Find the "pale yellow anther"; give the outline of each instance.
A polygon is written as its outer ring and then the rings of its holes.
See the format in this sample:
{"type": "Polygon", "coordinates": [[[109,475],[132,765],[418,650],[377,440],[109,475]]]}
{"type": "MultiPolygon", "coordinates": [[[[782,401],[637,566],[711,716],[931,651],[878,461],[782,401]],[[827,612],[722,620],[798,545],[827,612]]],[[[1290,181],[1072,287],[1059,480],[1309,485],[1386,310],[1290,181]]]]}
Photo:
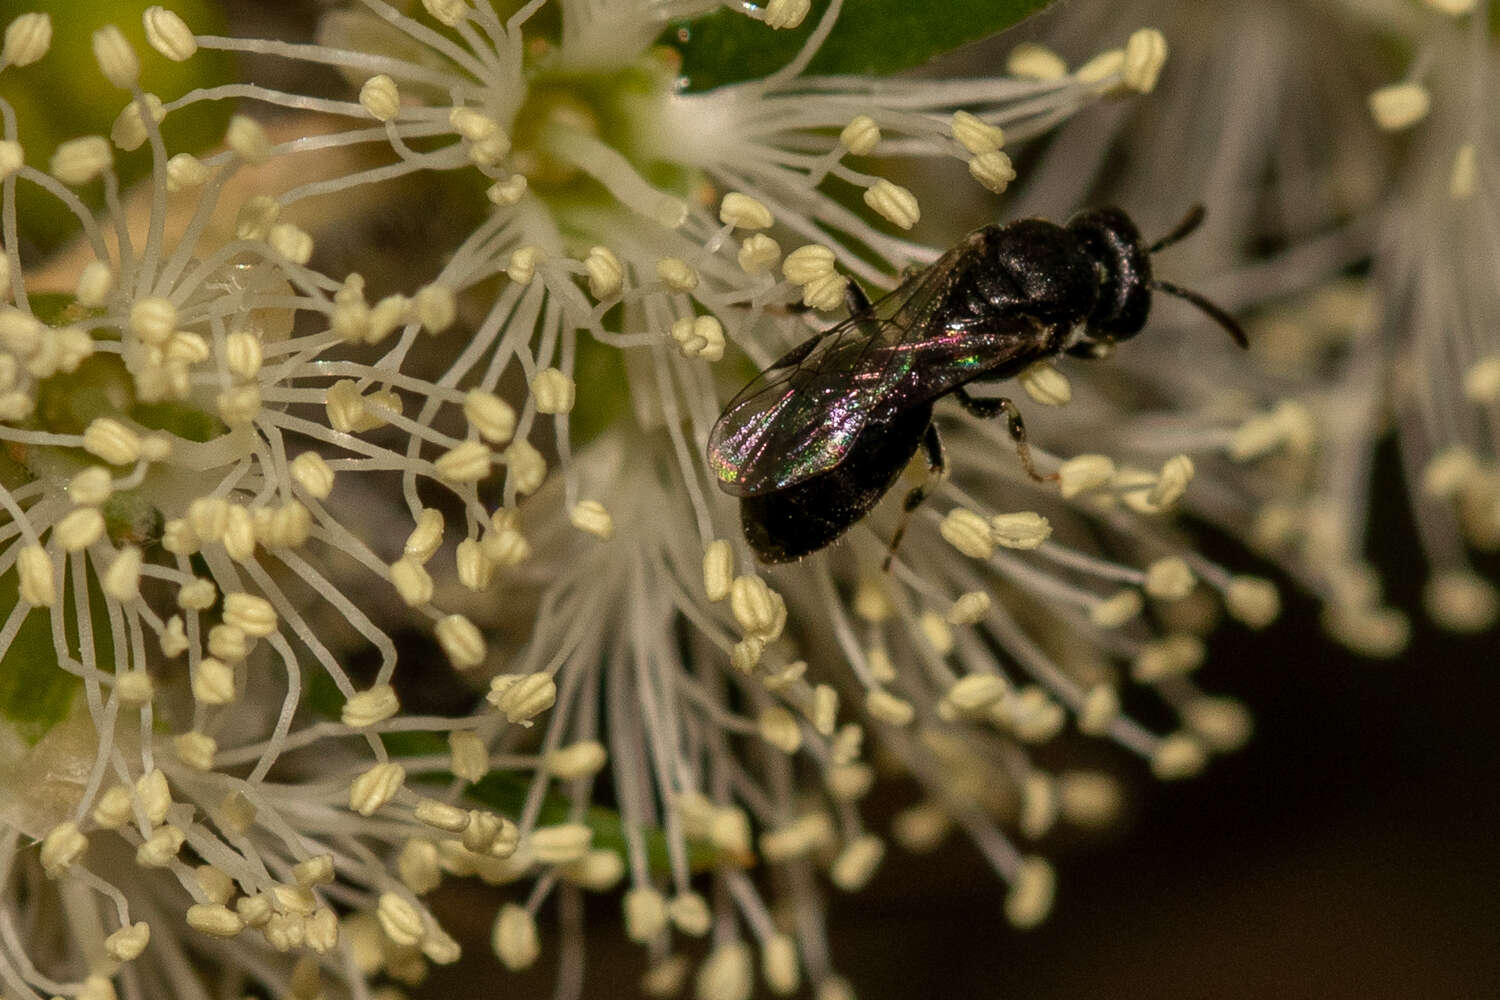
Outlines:
{"type": "Polygon", "coordinates": [[[895,610],[880,579],[871,577],[866,577],[860,581],[854,592],[852,608],[856,615],[866,621],[873,623],[883,622],[890,618],[895,610]]]}
{"type": "Polygon", "coordinates": [[[603,299],[619,294],[623,280],[623,268],[616,254],[607,247],[600,245],[596,245],[590,248],[584,262],[590,293],[597,299],[603,299]]]}
{"type": "Polygon", "coordinates": [[[694,937],[700,937],[707,933],[711,925],[712,915],[707,903],[702,896],[695,892],[685,891],[673,897],[668,904],[668,915],[673,925],[684,934],[694,937]]]}
{"type": "Polygon", "coordinates": [[[433,579],[421,563],[410,557],[402,557],[390,565],[389,570],[391,583],[404,603],[410,607],[421,607],[431,602],[435,587],[433,579]]]}
{"type": "Polygon", "coordinates": [[[1153,562],[1147,568],[1143,588],[1149,596],[1162,600],[1179,600],[1189,595],[1196,585],[1196,577],[1184,559],[1176,556],[1168,556],[1153,562]]]}
{"type": "Polygon", "coordinates": [[[334,473],[323,458],[315,452],[303,452],[290,462],[290,470],[293,480],[310,496],[319,500],[326,499],[331,492],[334,480],[334,473]]]}
{"type": "Polygon", "coordinates": [[[1059,406],[1068,403],[1072,399],[1071,386],[1066,376],[1048,361],[1039,361],[1030,366],[1019,375],[1018,379],[1030,398],[1039,404],[1051,406],[1059,406]]]}
{"type": "Polygon", "coordinates": [[[833,274],[836,258],[834,251],[825,245],[817,244],[808,244],[795,249],[788,254],[782,263],[782,272],[787,280],[795,284],[806,285],[815,280],[833,274]]]}
{"type": "Polygon", "coordinates": [[[715,539],[704,548],[703,567],[705,594],[710,602],[719,602],[729,595],[733,581],[734,555],[731,543],[723,539],[715,539]]]}
{"type": "Polygon", "coordinates": [[[1009,687],[1002,677],[990,674],[971,674],[961,678],[950,687],[938,707],[939,715],[949,721],[959,718],[979,715],[998,703],[1007,695],[1009,687]]]}
{"type": "Polygon", "coordinates": [[[585,740],[559,748],[548,754],[546,759],[547,767],[554,777],[563,780],[573,780],[594,775],[602,770],[608,758],[604,745],[596,740],[585,740]]]}
{"type": "Polygon", "coordinates": [[[131,45],[119,28],[113,25],[107,25],[93,32],[91,40],[95,60],[106,79],[117,88],[129,90],[139,79],[139,61],[131,45]]]}
{"type": "Polygon", "coordinates": [[[470,440],[462,442],[439,456],[434,463],[435,472],[440,479],[451,484],[464,484],[478,482],[489,474],[493,457],[491,449],[481,441],[470,440]]]}
{"type": "Polygon", "coordinates": [[[1116,628],[1135,618],[1143,608],[1144,602],[1139,591],[1132,588],[1125,588],[1106,598],[1101,599],[1091,605],[1089,609],[1090,622],[1101,628],[1116,628]]]}
{"type": "Polygon", "coordinates": [[[711,362],[720,360],[724,354],[725,340],[723,326],[716,317],[704,315],[693,317],[682,317],[672,323],[670,334],[684,355],[691,358],[700,357],[711,362]]]}
{"type": "Polygon", "coordinates": [[[918,624],[923,636],[931,648],[940,656],[946,656],[952,651],[954,644],[954,637],[951,629],[942,615],[932,611],[927,611],[920,616],[918,624]]]}
{"type": "Polygon", "coordinates": [[[198,187],[207,181],[210,175],[208,167],[198,158],[188,153],[179,153],[169,159],[166,169],[166,187],[169,194],[198,187]]]}
{"type": "Polygon", "coordinates": [[[562,864],[578,860],[588,851],[592,843],[593,829],[585,823],[566,823],[534,830],[530,838],[530,846],[535,859],[541,864],[562,864]]]}
{"type": "Polygon", "coordinates": [[[94,806],[91,815],[95,823],[106,829],[117,829],[132,817],[132,796],[130,788],[124,785],[113,785],[104,791],[99,797],[94,806]]]}
{"type": "Polygon", "coordinates": [[[135,857],[138,865],[148,868],[161,869],[170,867],[177,858],[178,853],[186,840],[185,832],[173,825],[162,825],[153,830],[143,843],[138,846],[135,857]]]}
{"type": "Polygon", "coordinates": [[[1080,731],[1088,735],[1099,736],[1106,734],[1120,716],[1120,704],[1118,691],[1114,686],[1101,683],[1094,686],[1087,691],[1078,714],[1077,724],[1080,731]]]}
{"type": "Polygon", "coordinates": [[[403,947],[416,946],[422,938],[424,927],[421,912],[414,904],[398,893],[385,891],[379,897],[376,910],[376,915],[382,930],[391,943],[403,947]]]}
{"type": "Polygon", "coordinates": [[[994,150],[975,155],[968,160],[968,169],[971,177],[992,193],[999,194],[1004,192],[1017,175],[1014,165],[1009,156],[1002,151],[994,150]]]}
{"type": "Polygon", "coordinates": [[[881,178],[864,191],[863,198],[866,205],[897,227],[904,230],[910,230],[920,219],[920,207],[916,197],[909,189],[881,178]]]}
{"type": "Polygon", "coordinates": [[[763,579],[750,573],[736,578],[731,585],[729,597],[731,611],[742,633],[769,641],[779,636],[785,624],[787,612],[784,599],[767,585],[763,579]]]}
{"type": "Polygon", "coordinates": [[[523,246],[512,252],[505,272],[513,282],[522,285],[529,284],[534,276],[537,263],[542,256],[542,252],[540,248],[533,246],[523,246]]]}
{"type": "Polygon", "coordinates": [[[326,398],[325,409],[330,424],[334,430],[345,433],[357,433],[374,429],[384,425],[387,419],[378,409],[390,410],[398,414],[402,412],[403,405],[399,396],[392,390],[375,391],[362,396],[353,380],[342,380],[329,387],[326,398]]]}
{"type": "Polygon", "coordinates": [[[232,703],[236,696],[235,676],[233,669],[218,659],[204,656],[192,670],[191,679],[191,688],[194,699],[202,704],[218,706],[232,703]]]}
{"type": "Polygon", "coordinates": [[[609,849],[590,849],[582,858],[559,867],[558,874],[565,882],[596,893],[609,892],[616,888],[626,873],[625,861],[619,852],[609,849]]]}
{"type": "Polygon", "coordinates": [[[1075,72],[1074,77],[1077,82],[1087,85],[1098,85],[1108,80],[1113,81],[1118,80],[1123,71],[1125,63],[1125,53],[1123,49],[1110,49],[1100,53],[1088,61],[1075,72]]]}
{"type": "Polygon", "coordinates": [[[610,540],[615,534],[615,525],[612,515],[601,503],[595,500],[582,500],[569,510],[569,521],[576,529],[604,540],[610,540]]]}
{"type": "MultiPolygon", "coordinates": [[[[774,29],[783,30],[793,29],[799,26],[810,11],[811,5],[810,0],[768,0],[764,8],[764,19],[767,26],[774,29]]],[[[706,998],[704,1000],[718,1000],[718,998],[706,998]]]]}
{"type": "Polygon", "coordinates": [[[803,286],[802,301],[805,306],[816,311],[827,312],[840,308],[844,303],[848,279],[842,275],[831,273],[811,280],[803,286]]]}
{"type": "Polygon", "coordinates": [[[246,330],[237,330],[230,333],[225,340],[224,360],[226,369],[232,374],[241,379],[253,379],[259,372],[263,363],[263,346],[260,338],[255,332],[246,330]]]}
{"type": "Polygon", "coordinates": [[[122,604],[136,600],[140,594],[140,582],[143,559],[143,552],[139,547],[131,545],[122,547],[101,578],[101,586],[107,596],[122,604]]]}
{"type": "Polygon", "coordinates": [[[79,552],[103,538],[106,527],[104,518],[99,509],[92,507],[80,507],[74,509],[60,519],[53,527],[53,539],[64,552],[79,552]]]}
{"type": "Polygon", "coordinates": [[[1197,669],[1202,663],[1205,656],[1205,649],[1201,640],[1194,636],[1183,634],[1176,634],[1145,644],[1137,654],[1131,666],[1131,677],[1139,683],[1155,683],[1169,677],[1179,676],[1197,669]]]}
{"type": "Polygon", "coordinates": [[[1058,818],[1059,804],[1056,785],[1049,775],[1041,772],[1031,772],[1022,783],[1021,805],[1018,825],[1023,835],[1032,839],[1038,839],[1049,832],[1058,818]]]}
{"type": "Polygon", "coordinates": [[[310,234],[290,223],[277,223],[271,226],[266,241],[272,249],[288,262],[298,265],[305,265],[311,257],[313,249],[313,241],[310,234]]]}
{"type": "Polygon", "coordinates": [[[527,177],[522,174],[514,174],[493,184],[486,191],[486,196],[490,201],[498,206],[511,206],[519,203],[526,192],[528,185],[527,177]]]}
{"type": "Polygon", "coordinates": [[[1058,470],[1060,494],[1065,498],[1071,498],[1085,492],[1091,491],[1107,484],[1113,479],[1116,469],[1114,462],[1106,456],[1097,454],[1086,454],[1076,456],[1062,463],[1058,470]]]}
{"type": "Polygon", "coordinates": [[[40,854],[40,861],[46,876],[55,879],[61,877],[82,857],[88,846],[88,841],[73,821],[65,821],[52,827],[43,838],[40,854]]]}
{"type": "Polygon", "coordinates": [[[1474,402],[1484,404],[1492,404],[1500,401],[1500,356],[1489,356],[1471,365],[1463,371],[1462,382],[1465,397],[1474,402]]]}
{"type": "Polygon", "coordinates": [[[225,509],[224,531],[219,539],[228,556],[238,562],[248,562],[253,555],[256,542],[253,519],[247,508],[239,504],[228,504],[225,509]]]}
{"type": "Polygon", "coordinates": [[[1148,492],[1145,499],[1150,506],[1157,510],[1164,510],[1174,505],[1184,494],[1195,473],[1195,468],[1191,459],[1185,454],[1179,454],[1167,460],[1158,474],[1157,481],[1148,492]]]}
{"type": "Polygon", "coordinates": [[[375,765],[359,775],[350,783],[349,808],[360,815],[368,817],[372,815],[391,800],[401,790],[405,777],[405,769],[394,761],[375,765]]]}
{"type": "Polygon", "coordinates": [[[480,592],[487,590],[492,583],[497,565],[485,552],[483,543],[477,538],[466,538],[455,547],[455,569],[460,584],[471,591],[480,592]]]}
{"type": "Polygon", "coordinates": [[[861,890],[869,881],[885,854],[885,845],[881,839],[873,835],[865,834],[850,842],[833,861],[830,870],[830,880],[840,889],[851,892],[861,890]]]}
{"type": "Polygon", "coordinates": [[[142,18],[148,43],[153,49],[166,58],[175,62],[184,62],[196,53],[198,45],[191,31],[181,17],[174,12],[161,6],[153,6],[146,9],[142,18]]]}
{"type": "Polygon", "coordinates": [[[668,922],[667,905],[665,897],[655,887],[646,886],[630,889],[624,894],[623,903],[625,929],[630,940],[643,944],[653,941],[665,930],[668,922]]]}
{"type": "MultiPolygon", "coordinates": [[[[412,320],[412,300],[401,294],[395,293],[384,297],[371,308],[368,314],[368,325],[364,333],[364,342],[371,344],[377,344],[412,320]]],[[[390,393],[374,393],[368,398],[375,400],[390,393]]],[[[393,407],[400,413],[400,406],[393,407]]]]}
{"type": "Polygon", "coordinates": [[[384,122],[391,120],[399,113],[401,102],[398,86],[390,76],[382,74],[369,77],[361,87],[358,97],[359,102],[363,109],[375,119],[384,122]]]}
{"type": "Polygon", "coordinates": [[[1000,127],[989,124],[967,111],[959,110],[954,113],[951,119],[951,131],[954,138],[966,151],[975,156],[998,150],[1003,146],[1005,139],[1004,132],[1000,127]]]}
{"type": "Polygon", "coordinates": [[[511,443],[502,454],[507,467],[509,478],[513,480],[517,492],[523,495],[528,495],[540,487],[546,476],[547,468],[545,460],[540,451],[527,441],[519,440],[511,443]]]}
{"type": "Polygon", "coordinates": [[[1172,780],[1190,777],[1201,771],[1208,758],[1204,747],[1197,737],[1186,733],[1177,733],[1164,738],[1151,756],[1150,765],[1153,774],[1161,780],[1172,780]]]}
{"type": "Polygon", "coordinates": [[[455,776],[470,782],[480,781],[489,771],[489,755],[483,740],[479,735],[471,730],[455,730],[448,736],[450,751],[450,769],[455,776]]]}
{"type": "Polygon", "coordinates": [[[752,674],[760,662],[765,650],[765,640],[754,636],[749,636],[739,641],[732,647],[730,659],[732,667],[741,673],[747,675],[752,674]]]}
{"type": "Polygon", "coordinates": [[[431,283],[421,287],[412,298],[410,304],[410,313],[429,334],[437,334],[449,328],[457,319],[457,300],[455,290],[446,284],[431,283]]]}
{"type": "Polygon", "coordinates": [[[531,551],[530,543],[515,524],[507,523],[485,533],[480,543],[483,555],[497,567],[512,567],[518,565],[529,557],[531,551]]]}
{"type": "Polygon", "coordinates": [[[988,615],[992,603],[989,594],[983,591],[970,591],[959,596],[950,607],[944,619],[951,625],[959,626],[976,624],[988,615]]]}
{"type": "Polygon", "coordinates": [[[1472,196],[1477,189],[1479,172],[1476,146],[1472,143],[1464,143],[1456,150],[1450,171],[1448,191],[1451,198],[1455,200],[1463,200],[1472,196]]]}
{"type": "Polygon", "coordinates": [[[486,655],[486,644],[478,628],[464,615],[455,613],[445,616],[434,625],[434,633],[440,647],[451,663],[457,670],[469,670],[482,664],[486,655]]]}
{"type": "Polygon", "coordinates": [[[248,636],[260,638],[270,635],[277,629],[277,616],[270,602],[263,598],[243,592],[233,592],[225,595],[223,617],[224,624],[239,628],[248,636]]]}
{"type": "Polygon", "coordinates": [[[179,614],[174,614],[167,618],[163,628],[158,635],[158,642],[163,656],[169,659],[174,659],[187,651],[190,645],[186,632],[183,617],[179,614]]]}
{"type": "Polygon", "coordinates": [[[13,354],[22,357],[27,357],[43,350],[45,327],[34,315],[11,306],[0,307],[0,345],[13,354]]]}
{"type": "Polygon", "coordinates": [[[541,370],[531,380],[531,390],[538,412],[546,414],[566,413],[572,411],[576,398],[576,386],[573,379],[558,369],[549,367],[541,370]]]}
{"type": "Polygon", "coordinates": [[[1235,699],[1216,697],[1197,697],[1188,701],[1182,710],[1183,720],[1187,727],[1212,750],[1222,753],[1231,752],[1240,748],[1248,741],[1253,731],[1253,718],[1244,704],[1235,699]]]}
{"type": "Polygon", "coordinates": [[[1500,596],[1493,585],[1468,569],[1445,570],[1432,576],[1427,583],[1423,597],[1425,607],[1430,617],[1440,626],[1457,632],[1476,633],[1487,630],[1494,624],[1500,612],[1500,596]]]}
{"type": "Polygon", "coordinates": [[[511,674],[499,675],[492,679],[486,699],[513,724],[530,725],[535,716],[551,708],[556,700],[556,685],[551,675],[545,672],[535,672],[521,675],[511,674]]]}
{"type": "Polygon", "coordinates": [[[662,258],[656,262],[656,275],[672,290],[680,292],[689,292],[695,289],[699,282],[699,276],[696,270],[688,263],[678,258],[662,258]]]}
{"type": "Polygon", "coordinates": [[[1430,110],[1431,98],[1426,86],[1414,81],[1407,81],[1378,88],[1369,95],[1369,109],[1378,126],[1385,131],[1398,131],[1411,127],[1426,117],[1430,110]]]}
{"type": "Polygon", "coordinates": [[[979,514],[964,508],[953,508],[944,518],[940,525],[940,533],[944,540],[966,556],[978,559],[988,559],[993,554],[996,541],[989,522],[979,514]]]}
{"type": "MultiPolygon", "coordinates": [[[[115,146],[125,151],[133,151],[144,144],[149,136],[141,111],[141,104],[133,98],[120,112],[111,127],[109,138],[115,146]]],[[[153,94],[144,94],[143,99],[147,113],[152,121],[159,124],[165,118],[165,108],[159,97],[153,94]]]]}
{"type": "Polygon", "coordinates": [[[746,274],[755,275],[766,272],[780,259],[781,251],[780,245],[772,238],[761,233],[752,233],[744,238],[737,253],[737,263],[746,274]]]}
{"type": "Polygon", "coordinates": [[[355,728],[361,728],[374,725],[396,714],[400,708],[399,699],[390,684],[377,684],[369,689],[357,692],[348,698],[341,710],[341,719],[345,725],[355,728]]]}
{"type": "Polygon", "coordinates": [[[233,879],[221,869],[209,864],[198,865],[194,872],[195,881],[210,902],[222,904],[228,903],[235,895],[235,884],[233,879]]]}
{"type": "Polygon", "coordinates": [[[220,801],[218,819],[228,831],[241,835],[248,833],[255,826],[257,819],[257,808],[242,791],[235,790],[225,795],[220,801]]]}
{"type": "Polygon", "coordinates": [[[116,695],[122,704],[131,707],[137,707],[150,703],[155,693],[155,686],[147,670],[131,670],[117,675],[115,687],[116,695]]]}
{"type": "Polygon", "coordinates": [[[1089,771],[1066,771],[1058,777],[1059,804],[1062,815],[1069,823],[1090,828],[1104,827],[1113,823],[1119,814],[1123,797],[1119,783],[1113,776],[1103,772],[1089,771]]]}
{"type": "Polygon", "coordinates": [[[504,446],[511,439],[516,425],[516,413],[510,405],[491,392],[477,388],[468,391],[465,396],[463,410],[466,420],[484,439],[492,444],[504,446]]]}
{"type": "Polygon", "coordinates": [[[52,27],[50,17],[47,13],[32,12],[22,14],[13,19],[6,27],[3,46],[0,50],[0,61],[12,66],[27,66],[39,60],[48,52],[52,37],[52,27]]]}
{"type": "Polygon", "coordinates": [[[429,798],[421,798],[413,809],[414,818],[421,823],[452,834],[462,834],[470,824],[470,814],[468,810],[429,798]]]}
{"type": "Polygon", "coordinates": [[[267,195],[255,195],[246,200],[239,208],[235,221],[235,234],[238,238],[248,240],[264,240],[269,234],[271,225],[275,223],[280,216],[281,206],[277,200],[267,195]]]}
{"type": "Polygon", "coordinates": [[[217,751],[217,740],[197,730],[175,736],[173,742],[174,753],[180,761],[189,767],[202,772],[207,772],[213,769],[214,758],[217,751]]]}
{"type": "Polygon", "coordinates": [[[186,914],[186,922],[193,929],[212,936],[228,938],[236,936],[244,927],[244,923],[236,912],[219,903],[195,904],[189,907],[186,914]]]}
{"type": "Polygon", "coordinates": [[[1440,12],[1451,16],[1458,17],[1468,14],[1476,8],[1479,0],[1423,0],[1427,5],[1440,12]]]}
{"type": "Polygon", "coordinates": [[[882,688],[873,688],[866,693],[865,707],[870,716],[889,725],[900,727],[908,726],[915,717],[915,708],[911,703],[882,688]]]}
{"type": "Polygon", "coordinates": [[[867,156],[874,150],[881,140],[881,130],[873,118],[867,115],[861,114],[852,119],[840,132],[839,141],[851,154],[858,156],[867,156]]]}
{"type": "Polygon", "coordinates": [[[1005,915],[1011,924],[1020,929],[1029,929],[1041,923],[1049,914],[1053,904],[1056,880],[1053,868],[1044,858],[1029,856],[1022,859],[1004,903],[1005,915]]]}
{"type": "Polygon", "coordinates": [[[798,955],[795,940],[791,935],[779,932],[767,936],[762,945],[761,972],[767,986],[774,995],[789,996],[794,994],[800,989],[801,979],[798,955]]]}
{"type": "Polygon", "coordinates": [[[86,428],[82,436],[82,446],[86,451],[110,465],[132,465],[140,458],[141,438],[134,430],[117,420],[107,417],[95,417],[86,428]]]}
{"type": "Polygon", "coordinates": [[[253,646],[253,641],[242,628],[235,625],[220,624],[210,627],[208,647],[210,654],[228,663],[236,663],[242,661],[253,646]]]}
{"type": "Polygon", "coordinates": [[[251,165],[263,163],[270,157],[272,148],[271,143],[263,127],[256,120],[244,115],[233,115],[230,120],[225,133],[225,144],[243,160],[251,165]]]}
{"type": "Polygon", "coordinates": [[[1023,511],[996,515],[988,521],[991,537],[995,543],[1008,548],[1025,550],[1037,548],[1050,537],[1052,531],[1049,519],[1035,512],[1023,511]]]}
{"type": "Polygon", "coordinates": [[[139,802],[149,822],[154,825],[162,824],[173,804],[165,774],[158,767],[142,776],[135,782],[134,795],[139,802]]]}
{"type": "Polygon", "coordinates": [[[1231,615],[1238,621],[1252,628],[1258,629],[1266,627],[1277,618],[1280,612],[1280,598],[1276,585],[1269,580],[1247,576],[1236,576],[1230,580],[1224,594],[1225,605],[1231,615]]]}
{"type": "Polygon", "coordinates": [[[756,230],[768,228],[774,224],[774,218],[768,208],[761,202],[740,192],[728,192],[721,201],[719,216],[721,222],[739,229],[756,230]]]}
{"type": "Polygon", "coordinates": [[[774,705],[761,710],[757,720],[757,727],[761,738],[774,747],[789,755],[795,753],[801,748],[802,742],[801,724],[793,714],[783,707],[774,705]]]}
{"type": "Polygon", "coordinates": [[[17,560],[19,584],[19,597],[34,607],[51,607],[58,597],[52,561],[45,548],[39,544],[30,544],[20,550],[17,560]]]}
{"type": "Polygon", "coordinates": [[[836,730],[839,699],[837,691],[828,684],[819,684],[814,687],[813,697],[808,716],[816,731],[826,737],[831,737],[836,730]]]}
{"type": "Polygon", "coordinates": [[[120,928],[104,939],[105,953],[116,962],[132,961],[143,953],[150,941],[150,927],[145,921],[139,921],[120,928]]]}
{"type": "Polygon", "coordinates": [[[435,508],[423,508],[416,517],[414,528],[408,535],[403,548],[403,556],[419,563],[426,563],[441,545],[444,529],[444,519],[441,511],[435,508]]]}
{"type": "Polygon", "coordinates": [[[1151,92],[1154,88],[1168,55],[1168,47],[1164,36],[1158,29],[1142,28],[1132,33],[1126,43],[1122,73],[1123,84],[1128,88],[1142,94],[1151,92]]]}
{"type": "Polygon", "coordinates": [[[1054,52],[1046,47],[1037,43],[1023,42],[1010,51],[1006,63],[1006,73],[1011,76],[1027,79],[1044,80],[1057,80],[1067,75],[1068,71],[1066,62],[1054,52]]]}

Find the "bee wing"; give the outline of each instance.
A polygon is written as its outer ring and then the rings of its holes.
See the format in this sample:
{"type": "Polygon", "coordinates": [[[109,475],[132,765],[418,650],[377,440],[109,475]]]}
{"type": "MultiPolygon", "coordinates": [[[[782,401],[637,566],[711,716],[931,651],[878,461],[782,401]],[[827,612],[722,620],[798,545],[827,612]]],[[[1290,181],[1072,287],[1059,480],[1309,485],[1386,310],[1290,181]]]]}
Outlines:
{"type": "Polygon", "coordinates": [[[709,435],[708,460],[723,489],[733,495],[750,496],[774,492],[837,466],[846,456],[871,413],[909,370],[914,358],[903,346],[923,337],[931,309],[951,280],[952,260],[960,246],[876,304],[872,312],[847,319],[789,352],[748,384],[728,405],[709,435]]]}

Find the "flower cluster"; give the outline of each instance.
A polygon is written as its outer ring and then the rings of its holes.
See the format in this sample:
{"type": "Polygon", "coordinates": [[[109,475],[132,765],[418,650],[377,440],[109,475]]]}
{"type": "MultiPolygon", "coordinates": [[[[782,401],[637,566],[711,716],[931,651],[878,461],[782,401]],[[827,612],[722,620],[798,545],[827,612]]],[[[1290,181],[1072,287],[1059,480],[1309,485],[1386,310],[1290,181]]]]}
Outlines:
{"type": "MultiPolygon", "coordinates": [[[[1027,477],[1003,426],[945,412],[951,464],[892,555],[899,497],[829,550],[791,567],[759,568],[703,458],[710,427],[737,386],[841,310],[850,280],[886,289],[942,252],[915,239],[924,171],[962,163],[977,191],[1002,192],[1016,175],[1006,149],[1099,102],[1151,92],[1167,51],[1161,34],[1143,28],[1071,72],[1034,48],[1007,78],[921,82],[804,75],[841,13],[831,2],[799,56],[773,75],[695,94],[677,88],[673,56],[651,43],[684,4],[531,1],[503,20],[489,2],[423,0],[424,16],[366,0],[326,15],[316,44],[196,34],[172,11],[152,6],[143,23],[154,56],[181,62],[212,48],[339,70],[349,93],[301,94],[256,81],[201,88],[169,101],[143,91],[139,55],[113,26],[92,36],[96,68],[126,103],[111,134],[64,142],[44,170],[27,162],[8,106],[0,154],[8,299],[0,318],[0,570],[16,595],[0,633],[0,658],[35,688],[2,741],[0,979],[8,996],[214,995],[253,982],[280,995],[365,994],[375,980],[412,984],[460,951],[422,900],[447,874],[524,886],[495,916],[492,949],[508,968],[530,967],[545,951],[536,918],[555,909],[561,924],[559,993],[576,990],[582,961],[579,892],[620,889],[626,933],[653,957],[645,988],[669,993],[693,970],[682,942],[709,939],[694,982],[702,1000],[744,1000],[759,973],[772,992],[847,996],[823,937],[822,879],[851,892],[872,878],[887,848],[858,807],[884,765],[922,790],[893,832],[904,848],[926,850],[961,828],[1009,885],[1005,912],[1020,927],[1046,917],[1053,869],[1026,847],[1058,823],[1107,821],[1118,793],[1106,773],[1045,770],[1028,752],[1071,726],[1140,754],[1160,778],[1186,777],[1249,735],[1244,709],[1193,684],[1216,606],[1254,627],[1277,616],[1275,588],[1228,572],[1190,549],[1166,517],[1224,442],[1215,434],[1145,442],[1096,434],[1061,368],[1041,363],[1023,374],[1040,482],[1027,477]],[[445,199],[430,242],[401,243],[399,271],[374,247],[324,250],[371,213],[414,214],[392,190],[445,199]],[[14,192],[36,186],[77,218],[77,245],[40,267],[19,254],[14,192]],[[226,97],[245,102],[216,153],[168,150],[160,123],[226,97]],[[1169,722],[1152,730],[1121,712],[1123,687],[1151,688],[1169,722]],[[139,191],[122,190],[114,157],[144,147],[151,171],[139,191]]],[[[17,74],[48,51],[49,19],[29,13],[8,26],[0,64],[17,74]]],[[[758,12],[771,30],[799,24],[808,4],[774,1],[758,12]]],[[[1300,416],[1281,409],[1257,450],[1297,441],[1300,416]]]]}

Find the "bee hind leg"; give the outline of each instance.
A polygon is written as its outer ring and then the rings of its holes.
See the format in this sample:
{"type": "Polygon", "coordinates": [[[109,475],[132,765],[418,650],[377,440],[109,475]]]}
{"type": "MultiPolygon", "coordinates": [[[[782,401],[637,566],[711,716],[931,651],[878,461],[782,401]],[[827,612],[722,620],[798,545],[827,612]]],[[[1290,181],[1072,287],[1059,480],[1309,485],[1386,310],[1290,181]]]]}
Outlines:
{"type": "Polygon", "coordinates": [[[945,450],[935,424],[929,424],[923,436],[922,444],[928,467],[928,478],[910,490],[904,500],[901,515],[888,547],[888,551],[882,564],[882,572],[889,572],[898,547],[908,527],[912,513],[920,506],[947,474],[945,450]]]}
{"type": "Polygon", "coordinates": [[[988,419],[1004,414],[1007,420],[1008,431],[1016,445],[1018,455],[1027,474],[1033,481],[1040,482],[1056,481],[1058,477],[1056,473],[1045,475],[1038,473],[1033,462],[1024,422],[1018,408],[1012,400],[1003,397],[994,399],[973,397],[961,387],[953,394],[966,411],[977,417],[988,419]]]}

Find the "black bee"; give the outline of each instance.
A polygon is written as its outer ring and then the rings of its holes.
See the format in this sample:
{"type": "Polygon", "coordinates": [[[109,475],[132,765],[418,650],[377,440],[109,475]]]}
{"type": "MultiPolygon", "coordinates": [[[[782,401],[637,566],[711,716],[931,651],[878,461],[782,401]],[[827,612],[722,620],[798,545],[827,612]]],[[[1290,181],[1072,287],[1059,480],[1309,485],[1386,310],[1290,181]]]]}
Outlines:
{"type": "MultiPolygon", "coordinates": [[[[922,446],[934,477],[945,471],[943,448],[932,417],[934,403],[949,393],[974,416],[1005,416],[1026,470],[1035,479],[1021,418],[1010,399],[973,398],[965,386],[1010,378],[1037,361],[1065,354],[1096,358],[1143,329],[1154,289],[1183,298],[1204,311],[1245,347],[1245,334],[1231,316],[1199,295],[1152,278],[1150,256],[1195,229],[1205,213],[1196,205],[1170,234],[1145,246],[1134,223],[1120,208],[1101,208],[1076,215],[1065,227],[1037,218],[981,228],[874,305],[852,280],[848,286],[849,318],[788,351],[733,398],[709,434],[708,460],[724,491],[740,497],[744,535],[763,562],[778,563],[797,559],[830,544],[871,510],[922,446]]],[[[890,550],[894,553],[909,514],[926,497],[926,484],[911,490],[890,550]]]]}

